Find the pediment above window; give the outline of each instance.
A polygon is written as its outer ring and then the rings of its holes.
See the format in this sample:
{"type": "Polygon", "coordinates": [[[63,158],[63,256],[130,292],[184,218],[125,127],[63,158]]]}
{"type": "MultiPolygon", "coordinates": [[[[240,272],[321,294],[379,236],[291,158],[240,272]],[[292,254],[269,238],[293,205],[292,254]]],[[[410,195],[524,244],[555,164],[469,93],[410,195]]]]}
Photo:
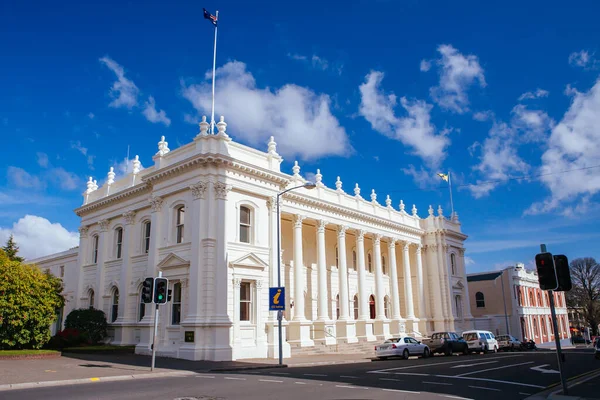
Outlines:
{"type": "Polygon", "coordinates": [[[253,253],[249,253],[234,261],[230,262],[230,267],[233,268],[240,267],[245,268],[258,269],[263,270],[268,267],[268,264],[255,254],[253,253]]]}
{"type": "Polygon", "coordinates": [[[158,265],[159,269],[163,270],[181,267],[190,267],[190,262],[180,257],[173,253],[169,253],[158,265]]]}
{"type": "Polygon", "coordinates": [[[456,282],[453,286],[454,289],[462,290],[464,288],[464,284],[460,280],[456,282]]]}

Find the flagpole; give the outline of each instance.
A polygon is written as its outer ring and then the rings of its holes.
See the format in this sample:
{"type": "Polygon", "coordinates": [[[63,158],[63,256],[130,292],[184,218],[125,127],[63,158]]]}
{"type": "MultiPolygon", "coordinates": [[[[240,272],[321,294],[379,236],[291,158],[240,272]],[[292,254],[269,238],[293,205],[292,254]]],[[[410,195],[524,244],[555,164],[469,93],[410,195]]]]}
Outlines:
{"type": "Polygon", "coordinates": [[[448,172],[448,179],[450,195],[451,209],[451,219],[452,219],[454,215],[454,211],[452,193],[451,178],[451,174],[449,170],[448,172]]]}
{"type": "MultiPolygon", "coordinates": [[[[214,134],[215,119],[214,118],[215,94],[215,78],[216,60],[217,38],[217,30],[219,26],[215,25],[214,46],[213,66],[212,77],[212,100],[211,123],[211,134],[214,134]]],[[[216,19],[218,22],[218,11],[216,11],[216,19]]]]}

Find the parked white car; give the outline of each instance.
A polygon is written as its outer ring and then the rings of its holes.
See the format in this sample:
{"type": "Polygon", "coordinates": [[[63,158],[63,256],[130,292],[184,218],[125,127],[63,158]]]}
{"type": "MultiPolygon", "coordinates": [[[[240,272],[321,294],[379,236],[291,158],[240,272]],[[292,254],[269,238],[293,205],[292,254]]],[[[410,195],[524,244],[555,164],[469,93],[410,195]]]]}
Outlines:
{"type": "Polygon", "coordinates": [[[522,345],[520,341],[513,336],[511,335],[501,335],[497,337],[496,338],[500,350],[508,350],[513,351],[520,350],[522,345]]]}
{"type": "Polygon", "coordinates": [[[420,356],[425,358],[430,356],[431,352],[428,346],[411,337],[404,337],[400,338],[393,338],[386,340],[383,344],[375,346],[376,356],[380,359],[385,359],[389,357],[400,357],[407,359],[411,356],[420,356]]]}
{"type": "Polygon", "coordinates": [[[482,352],[486,353],[491,352],[497,352],[499,347],[497,341],[494,336],[490,331],[476,330],[471,330],[463,332],[462,336],[468,344],[469,352],[482,352]]]}

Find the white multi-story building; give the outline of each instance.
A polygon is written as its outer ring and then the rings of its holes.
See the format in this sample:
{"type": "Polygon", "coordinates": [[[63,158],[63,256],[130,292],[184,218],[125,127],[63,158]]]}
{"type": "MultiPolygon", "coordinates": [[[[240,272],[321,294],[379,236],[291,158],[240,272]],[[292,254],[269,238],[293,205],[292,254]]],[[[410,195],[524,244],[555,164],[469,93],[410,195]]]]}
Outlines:
{"type": "MultiPolygon", "coordinates": [[[[281,160],[272,137],[265,152],[231,141],[222,116],[216,134],[209,134],[205,117],[200,124],[200,132],[191,143],[170,152],[163,136],[151,167],[141,170],[137,155],[132,172],[116,181],[112,167],[102,188],[90,178],[82,206],[75,211],[81,219],[79,248],[67,252],[30,261],[56,272],[63,267],[67,300],[65,315],[73,308],[90,307],[102,309],[107,315],[114,344],[136,344],[138,353],[149,352],[154,314],[149,306],[140,302],[143,278],[161,274],[168,278],[173,301],[160,309],[158,354],[188,359],[224,360],[278,356],[277,314],[268,310],[268,288],[277,285],[277,194],[306,183],[296,162],[291,176],[280,171],[281,160]]],[[[436,216],[430,205],[427,218],[420,218],[414,205],[407,211],[402,200],[395,209],[389,196],[380,204],[373,190],[365,200],[357,183],[347,194],[339,177],[333,189],[325,186],[318,170],[314,189],[298,188],[281,196],[281,280],[286,289],[286,307],[284,325],[284,356],[289,356],[291,347],[379,340],[392,335],[426,335],[435,330],[462,330],[472,327],[462,242],[467,238],[461,231],[457,215],[446,219],[440,206],[436,216]]]]}
{"type": "MultiPolygon", "coordinates": [[[[548,292],[540,289],[537,271],[527,271],[522,263],[518,263],[513,267],[509,267],[501,271],[487,272],[468,275],[467,279],[471,296],[470,301],[474,325],[479,329],[485,329],[500,334],[510,334],[522,340],[533,340],[537,343],[553,342],[554,338],[548,292]]],[[[569,322],[564,292],[554,292],[555,306],[560,339],[566,339],[570,337],[569,322]]]]}

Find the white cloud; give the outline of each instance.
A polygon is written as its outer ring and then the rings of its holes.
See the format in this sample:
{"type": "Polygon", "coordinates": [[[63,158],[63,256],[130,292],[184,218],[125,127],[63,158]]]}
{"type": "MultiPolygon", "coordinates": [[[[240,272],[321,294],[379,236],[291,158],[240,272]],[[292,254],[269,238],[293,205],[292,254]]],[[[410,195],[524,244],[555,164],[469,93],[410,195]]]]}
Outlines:
{"type": "Polygon", "coordinates": [[[52,168],[45,174],[45,178],[53,183],[57,186],[64,190],[73,190],[78,188],[80,184],[80,179],[73,173],[67,171],[61,167],[52,168]]]}
{"type": "Polygon", "coordinates": [[[409,164],[408,168],[402,168],[402,171],[404,174],[412,177],[414,182],[422,189],[434,187],[439,185],[439,181],[440,179],[435,176],[435,172],[429,171],[425,169],[421,166],[418,171],[413,164],[409,164]]]}
{"type": "MultiPolygon", "coordinates": [[[[124,158],[122,161],[114,164],[114,169],[117,175],[118,176],[116,177],[125,175],[133,172],[133,164],[134,158],[130,159],[124,158]]],[[[140,161],[140,171],[144,169],[144,168],[140,161]]]]}
{"type": "Polygon", "coordinates": [[[482,88],[486,86],[483,67],[481,67],[477,56],[471,55],[466,56],[461,53],[451,45],[441,45],[437,48],[442,57],[436,61],[440,69],[440,79],[439,86],[430,89],[431,98],[442,108],[461,114],[467,112],[469,103],[467,91],[471,85],[477,81],[482,88]]]}
{"type": "Polygon", "coordinates": [[[95,117],[94,113],[90,112],[88,115],[89,120],[90,119],[94,119],[95,117]]]}
{"type": "Polygon", "coordinates": [[[428,60],[423,59],[420,63],[420,71],[425,72],[429,71],[431,68],[431,62],[428,60]]]}
{"type": "Polygon", "coordinates": [[[34,190],[42,189],[46,186],[39,177],[30,174],[22,168],[11,166],[9,166],[7,170],[7,177],[9,181],[13,183],[16,187],[21,188],[36,189],[34,190]]]}
{"type": "Polygon", "coordinates": [[[308,59],[306,56],[298,54],[294,54],[288,53],[287,57],[288,56],[291,59],[300,61],[304,61],[308,59]]]}
{"type": "Polygon", "coordinates": [[[312,66],[312,68],[323,71],[332,70],[338,73],[338,75],[341,75],[343,68],[343,64],[339,63],[331,63],[326,59],[315,54],[309,57],[304,55],[292,53],[288,53],[287,55],[290,59],[302,62],[308,65],[312,66]]]}
{"type": "Polygon", "coordinates": [[[67,250],[79,244],[79,235],[75,232],[70,232],[59,223],[52,223],[45,218],[32,215],[25,215],[25,217],[21,218],[10,228],[0,228],[0,242],[5,243],[12,233],[14,235],[14,239],[20,249],[19,254],[27,260],[67,250]]]}
{"type": "Polygon", "coordinates": [[[86,156],[88,151],[89,150],[85,147],[83,147],[80,141],[71,141],[70,144],[72,149],[78,150],[82,155],[86,156]]]}
{"type": "Polygon", "coordinates": [[[305,179],[310,182],[315,183],[316,181],[316,174],[312,172],[308,172],[304,174],[304,179],[305,179]]]}
{"type": "Polygon", "coordinates": [[[568,58],[569,64],[577,66],[584,68],[593,68],[597,62],[590,53],[586,50],[582,50],[580,51],[571,53],[568,58]]]}
{"type": "Polygon", "coordinates": [[[151,95],[148,100],[145,104],[144,111],[143,109],[142,113],[146,118],[149,121],[153,123],[162,123],[169,127],[171,120],[166,116],[166,112],[163,110],[157,111],[156,107],[155,100],[151,95]]]}
{"type": "Polygon", "coordinates": [[[124,68],[109,57],[107,56],[100,58],[100,62],[101,62],[114,72],[117,77],[117,81],[114,82],[110,92],[113,101],[108,105],[116,108],[123,107],[131,109],[139,103],[137,99],[139,92],[139,90],[133,82],[125,77],[124,68]]]}
{"type": "Polygon", "coordinates": [[[445,149],[451,142],[444,133],[436,133],[436,128],[431,122],[430,112],[433,106],[421,100],[409,100],[404,97],[400,98],[400,104],[407,113],[407,117],[397,118],[393,109],[397,104],[397,97],[393,94],[386,95],[380,87],[384,74],[378,71],[372,71],[366,77],[366,81],[359,87],[361,94],[361,103],[358,112],[369,121],[373,129],[386,136],[401,142],[407,147],[412,148],[415,154],[422,158],[429,165],[434,167],[440,164],[446,156],[445,149]]]}
{"type": "MultiPolygon", "coordinates": [[[[272,134],[278,144],[278,152],[285,156],[293,156],[297,155],[303,159],[315,159],[329,155],[349,155],[352,150],[345,130],[330,110],[331,99],[328,95],[316,93],[309,89],[292,84],[287,84],[280,88],[274,90],[270,88],[259,89],[252,74],[246,70],[246,64],[234,60],[217,69],[217,92],[215,108],[217,115],[224,115],[229,125],[228,130],[229,134],[247,141],[250,145],[266,147],[266,142],[272,134]]],[[[188,99],[199,113],[211,113],[211,86],[209,82],[187,85],[182,82],[183,96],[188,99]]]]}
{"type": "Polygon", "coordinates": [[[477,121],[484,122],[493,118],[494,117],[494,113],[490,110],[486,110],[486,111],[475,112],[473,115],[473,119],[477,121]]]}
{"type": "Polygon", "coordinates": [[[475,261],[470,257],[466,256],[464,258],[465,265],[468,266],[475,265],[475,261]]]}
{"type": "Polygon", "coordinates": [[[49,164],[48,155],[42,152],[37,152],[36,155],[37,155],[37,159],[38,165],[44,168],[47,168],[49,164]]]}
{"type": "Polygon", "coordinates": [[[318,69],[325,70],[329,67],[329,63],[327,60],[316,55],[313,55],[311,59],[313,67],[318,69]]]}
{"type": "Polygon", "coordinates": [[[521,95],[517,100],[522,101],[528,99],[533,99],[545,97],[548,97],[549,93],[547,90],[542,90],[544,89],[536,88],[538,89],[534,92],[526,92],[521,95]]]}
{"type": "Polygon", "coordinates": [[[551,196],[542,202],[534,203],[526,213],[531,214],[543,213],[560,209],[566,212],[581,212],[586,209],[585,203],[590,201],[590,197],[594,195],[600,191],[600,176],[597,168],[588,168],[598,165],[598,154],[600,154],[600,80],[587,92],[573,94],[572,103],[560,122],[553,129],[548,142],[548,148],[542,156],[542,164],[538,172],[543,175],[540,179],[551,191],[551,196]],[[576,169],[576,171],[564,173],[559,172],[576,169]],[[572,203],[580,203],[578,208],[572,203]]]}

